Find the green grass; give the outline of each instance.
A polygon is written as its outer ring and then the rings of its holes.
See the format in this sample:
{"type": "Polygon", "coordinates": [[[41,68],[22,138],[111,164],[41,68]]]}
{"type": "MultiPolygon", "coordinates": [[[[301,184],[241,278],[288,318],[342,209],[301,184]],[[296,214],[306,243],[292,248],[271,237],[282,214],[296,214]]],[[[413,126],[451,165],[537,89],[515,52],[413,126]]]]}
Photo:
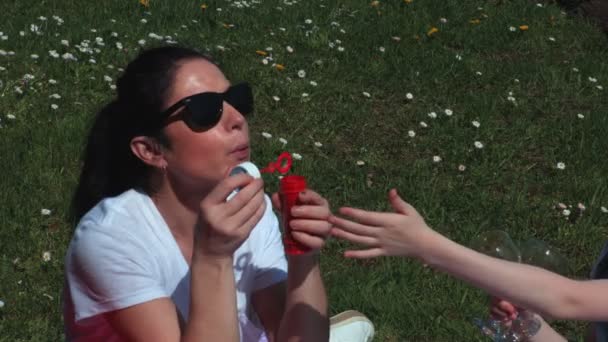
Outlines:
{"type": "MultiPolygon", "coordinates": [[[[608,44],[598,29],[578,18],[566,17],[556,5],[538,6],[532,1],[381,1],[376,8],[367,1],[266,1],[237,9],[232,1],[208,1],[204,14],[198,1],[152,1],[148,12],[136,1],[6,1],[0,4],[3,19],[0,29],[9,39],[0,41],[0,50],[16,52],[14,56],[0,56],[0,163],[0,301],[0,341],[53,341],[63,339],[60,300],[63,278],[62,258],[74,226],[66,219],[69,200],[77,179],[86,130],[95,111],[114,95],[104,74],[115,80],[120,70],[140,49],[137,41],[145,38],[147,47],[161,43],[147,35],[152,32],[206,51],[216,57],[231,80],[247,80],[255,86],[257,114],[250,120],[255,162],[263,165],[285,149],[303,156],[294,166],[297,172],[307,176],[312,187],[327,197],[335,209],[345,204],[387,211],[386,191],[394,186],[421,211],[433,228],[466,245],[483,230],[504,229],[519,241],[536,236],[557,247],[571,260],[573,277],[584,278],[607,235],[608,216],[599,209],[607,206],[608,96],[595,86],[608,86],[608,44]],[[578,220],[567,220],[554,207],[559,202],[575,206],[580,202],[588,208],[578,220]],[[89,56],[74,47],[86,39],[100,52],[89,56]],[[51,57],[49,50],[76,55],[77,63],[51,57]],[[256,51],[270,47],[273,60],[265,66],[256,51]],[[30,31],[30,23],[40,26],[40,36],[30,31]],[[271,67],[274,62],[285,65],[283,72],[271,67]],[[41,257],[46,250],[53,256],[47,263],[41,257]],[[95,37],[102,37],[106,46],[96,46],[95,37]],[[43,207],[53,211],[48,217],[40,214],[43,207]],[[428,37],[429,28],[437,27],[440,31],[428,37]],[[475,149],[473,142],[482,141],[484,149],[475,149]],[[60,16],[65,22],[59,26],[52,16],[60,16]],[[34,75],[34,80],[23,82],[24,74],[34,75]],[[306,70],[306,78],[297,77],[298,70],[306,70]],[[271,139],[262,138],[261,131],[273,134],[271,139]],[[565,170],[557,169],[557,162],[565,162],[565,170]],[[482,123],[478,129],[471,124],[473,119],[482,123]],[[431,111],[438,113],[434,120],[426,115],[431,111]],[[286,147],[279,142],[279,136],[288,140],[286,147]],[[442,161],[434,164],[432,156],[440,156],[442,161]],[[69,40],[69,47],[60,44],[61,39],[69,40]],[[511,91],[516,103],[507,100],[511,91]],[[56,92],[61,99],[48,98],[56,92]],[[452,117],[443,113],[449,107],[452,117]]],[[[341,255],[347,244],[331,240],[321,258],[333,313],[352,308],[364,312],[376,323],[378,341],[483,341],[470,322],[486,313],[485,294],[412,261],[393,259],[362,261],[345,260],[341,255]]],[[[581,338],[584,324],[555,322],[560,331],[575,340],[581,338]]],[[[276,191],[276,179],[267,179],[267,191],[276,191]]]]}

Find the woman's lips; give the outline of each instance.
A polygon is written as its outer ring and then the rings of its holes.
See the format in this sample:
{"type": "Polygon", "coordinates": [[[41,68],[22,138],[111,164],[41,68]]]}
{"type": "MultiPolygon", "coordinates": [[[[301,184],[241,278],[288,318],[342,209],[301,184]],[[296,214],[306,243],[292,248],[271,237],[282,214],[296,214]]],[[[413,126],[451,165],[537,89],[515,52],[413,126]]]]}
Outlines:
{"type": "Polygon", "coordinates": [[[250,150],[249,145],[243,145],[238,147],[231,152],[231,155],[235,156],[237,159],[241,160],[245,160],[249,158],[250,150]]]}

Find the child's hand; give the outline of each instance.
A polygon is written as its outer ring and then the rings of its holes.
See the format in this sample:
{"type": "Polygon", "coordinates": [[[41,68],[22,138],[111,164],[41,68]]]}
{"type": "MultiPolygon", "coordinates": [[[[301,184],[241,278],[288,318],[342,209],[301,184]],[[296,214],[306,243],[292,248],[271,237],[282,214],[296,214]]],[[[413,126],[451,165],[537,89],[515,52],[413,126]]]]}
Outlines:
{"type": "Polygon", "coordinates": [[[330,222],[334,225],[331,235],[367,247],[369,249],[345,251],[345,256],[355,258],[369,258],[381,256],[410,256],[419,257],[427,235],[432,231],[426,224],[424,220],[414,208],[399,197],[396,190],[392,189],[388,196],[395,213],[373,212],[352,208],[345,207],[340,209],[340,214],[355,220],[353,221],[334,216],[330,216],[330,222]]]}
{"type": "MultiPolygon", "coordinates": [[[[299,204],[291,208],[291,216],[292,218],[290,222],[291,234],[294,239],[313,250],[319,250],[325,245],[325,241],[329,234],[332,226],[328,219],[331,214],[327,200],[313,190],[307,189],[299,194],[298,201],[299,204]]],[[[281,211],[281,202],[277,193],[272,196],[273,205],[277,210],[281,211]]]]}
{"type": "Polygon", "coordinates": [[[518,309],[514,305],[507,301],[495,297],[491,297],[490,312],[491,316],[495,319],[504,320],[508,320],[510,321],[516,319],[518,315],[518,309]]]}

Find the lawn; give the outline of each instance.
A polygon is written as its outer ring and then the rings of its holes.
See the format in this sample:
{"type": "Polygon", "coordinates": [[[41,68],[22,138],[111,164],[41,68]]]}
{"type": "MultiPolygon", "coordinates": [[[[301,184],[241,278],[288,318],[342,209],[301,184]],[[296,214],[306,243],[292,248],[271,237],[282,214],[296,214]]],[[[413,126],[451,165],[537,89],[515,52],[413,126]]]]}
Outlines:
{"type": "MultiPolygon", "coordinates": [[[[254,162],[262,166],[285,150],[295,154],[294,171],[308,177],[310,186],[328,198],[334,210],[345,204],[376,210],[389,210],[385,195],[392,186],[419,209],[433,228],[466,245],[485,230],[502,229],[518,241],[536,237],[556,247],[569,260],[571,277],[585,278],[608,235],[608,161],[608,41],[598,28],[581,18],[568,16],[555,3],[524,0],[394,0],[376,1],[338,0],[149,1],[148,7],[136,1],[2,1],[0,7],[0,166],[0,341],[62,341],[61,294],[63,283],[63,257],[75,224],[67,219],[68,206],[79,172],[80,159],[87,130],[96,111],[114,96],[114,84],[123,67],[144,47],[178,43],[212,54],[232,81],[248,80],[254,87],[256,111],[250,120],[254,162]]],[[[332,313],[352,308],[366,313],[377,327],[377,341],[486,341],[470,322],[487,314],[487,295],[413,261],[387,258],[368,261],[347,260],[341,256],[348,244],[330,240],[321,257],[332,313]]],[[[558,330],[573,340],[582,340],[583,323],[554,322],[558,330]]],[[[267,192],[277,191],[277,178],[266,175],[267,192]]]]}

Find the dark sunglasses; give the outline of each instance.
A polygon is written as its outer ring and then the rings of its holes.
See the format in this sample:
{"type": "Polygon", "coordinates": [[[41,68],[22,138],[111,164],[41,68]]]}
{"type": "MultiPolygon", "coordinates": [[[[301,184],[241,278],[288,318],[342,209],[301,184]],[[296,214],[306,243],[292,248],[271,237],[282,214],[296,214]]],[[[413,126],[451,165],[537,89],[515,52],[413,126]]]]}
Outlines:
{"type": "Polygon", "coordinates": [[[220,121],[223,111],[223,102],[225,101],[237,110],[243,115],[249,115],[253,110],[253,97],[252,90],[248,83],[242,83],[229,87],[224,93],[208,92],[204,92],[189,96],[177,102],[161,113],[163,120],[167,119],[165,125],[178,120],[183,120],[189,128],[195,131],[200,131],[209,129],[213,127],[220,121]],[[178,115],[171,116],[177,109],[185,107],[178,115]]]}

